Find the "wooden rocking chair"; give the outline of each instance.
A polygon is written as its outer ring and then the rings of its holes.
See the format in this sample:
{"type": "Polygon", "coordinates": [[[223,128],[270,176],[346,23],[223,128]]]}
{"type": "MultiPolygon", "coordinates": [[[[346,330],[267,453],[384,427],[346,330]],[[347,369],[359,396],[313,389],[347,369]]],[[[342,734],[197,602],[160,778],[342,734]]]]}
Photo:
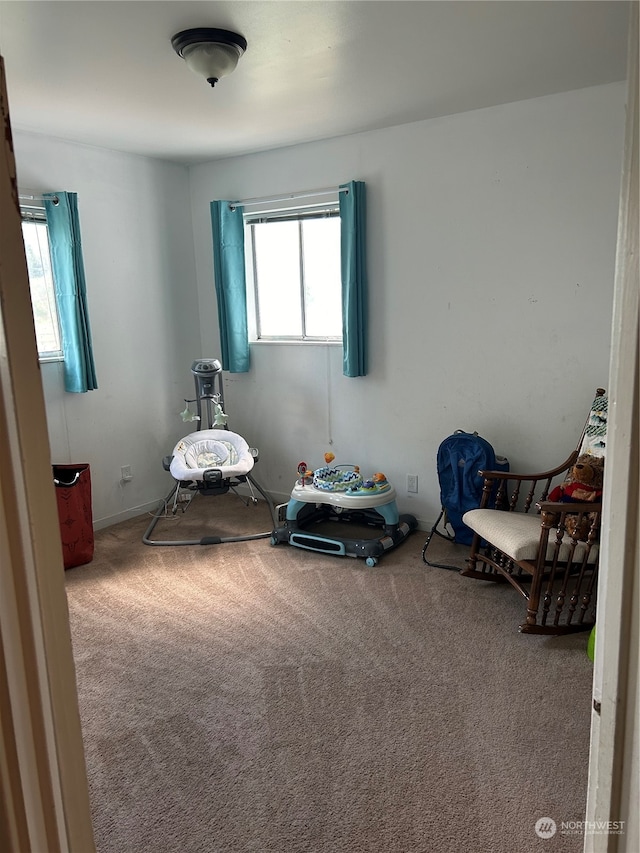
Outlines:
{"type": "Polygon", "coordinates": [[[526,619],[518,628],[523,633],[560,634],[591,629],[595,621],[596,596],[599,552],[598,542],[602,502],[550,502],[548,497],[553,480],[568,473],[581,453],[603,456],[606,442],[607,398],[604,389],[597,389],[596,396],[577,448],[562,464],[548,471],[532,474],[492,471],[479,471],[484,480],[483,494],[480,508],[466,512],[462,521],[475,532],[463,576],[487,581],[508,582],[527,600],[526,619]]]}

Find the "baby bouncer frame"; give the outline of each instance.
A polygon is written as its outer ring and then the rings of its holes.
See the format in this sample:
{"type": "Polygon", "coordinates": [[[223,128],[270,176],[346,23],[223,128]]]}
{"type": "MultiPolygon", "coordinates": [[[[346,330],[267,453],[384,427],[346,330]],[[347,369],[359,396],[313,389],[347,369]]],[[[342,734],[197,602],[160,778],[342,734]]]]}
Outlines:
{"type": "Polygon", "coordinates": [[[263,497],[268,506],[273,526],[278,524],[273,500],[252,475],[251,470],[259,457],[258,449],[248,446],[243,437],[228,430],[224,405],[222,366],[218,360],[201,358],[193,362],[191,369],[195,381],[196,395],[194,399],[185,399],[186,407],[182,415],[184,421],[198,421],[197,431],[183,438],[175,447],[173,455],[163,457],[163,468],[174,476],[174,484],[166,497],[161,500],[143,537],[143,544],[157,546],[210,545],[267,538],[271,536],[271,530],[262,533],[230,536],[208,534],[196,539],[153,540],[152,535],[159,521],[170,513],[175,516],[179,508],[185,513],[196,495],[220,496],[232,490],[245,504],[258,504],[254,489],[263,497]],[[218,464],[215,450],[219,448],[232,450],[234,455],[234,464],[218,464]],[[246,499],[235,490],[242,485],[248,486],[250,494],[246,499]],[[196,404],[196,414],[191,414],[189,406],[192,402],[196,404]],[[207,463],[200,465],[195,458],[204,458],[207,463]]]}

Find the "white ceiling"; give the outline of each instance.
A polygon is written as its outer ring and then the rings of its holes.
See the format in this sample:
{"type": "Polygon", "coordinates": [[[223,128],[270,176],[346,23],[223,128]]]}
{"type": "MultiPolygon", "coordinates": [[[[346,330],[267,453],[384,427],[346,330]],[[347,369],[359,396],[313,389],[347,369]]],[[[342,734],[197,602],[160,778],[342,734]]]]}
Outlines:
{"type": "Polygon", "coordinates": [[[17,128],[110,148],[191,163],[404,123],[625,79],[628,3],[615,0],[500,0],[491,3],[484,0],[371,0],[232,0],[224,2],[94,0],[1,0],[0,5],[0,50],[5,60],[12,125],[17,128]],[[235,72],[211,89],[205,81],[193,74],[171,48],[170,37],[180,30],[204,26],[229,29],[244,35],[249,45],[235,72]]]}

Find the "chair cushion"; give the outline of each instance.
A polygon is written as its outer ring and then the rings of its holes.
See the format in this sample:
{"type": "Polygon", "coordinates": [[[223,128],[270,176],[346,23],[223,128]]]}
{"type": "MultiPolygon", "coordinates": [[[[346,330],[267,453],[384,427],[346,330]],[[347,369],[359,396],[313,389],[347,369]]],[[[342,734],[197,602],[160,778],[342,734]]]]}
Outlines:
{"type": "MultiPolygon", "coordinates": [[[[519,512],[510,512],[487,509],[475,509],[464,513],[463,522],[476,533],[516,562],[526,561],[533,562],[537,557],[541,532],[541,519],[539,515],[519,512]]],[[[570,548],[573,542],[569,535],[565,533],[558,557],[559,561],[567,561],[570,556],[570,548]]],[[[547,562],[553,559],[555,548],[555,531],[551,529],[546,554],[547,562]]],[[[587,546],[585,542],[578,542],[573,555],[573,562],[582,560],[587,546]]],[[[588,557],[588,564],[595,563],[598,553],[597,544],[592,547],[588,557]]]]}

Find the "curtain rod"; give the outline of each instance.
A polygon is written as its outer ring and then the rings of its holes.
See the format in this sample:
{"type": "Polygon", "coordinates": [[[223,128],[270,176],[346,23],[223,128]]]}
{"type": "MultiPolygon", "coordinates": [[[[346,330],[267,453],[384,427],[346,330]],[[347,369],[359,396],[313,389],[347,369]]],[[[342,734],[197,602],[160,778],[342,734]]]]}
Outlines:
{"type": "Polygon", "coordinates": [[[314,197],[326,195],[335,195],[336,193],[349,192],[348,186],[336,188],[315,190],[298,193],[293,193],[277,197],[259,197],[237,200],[229,202],[229,208],[234,209],[238,206],[244,206],[254,204],[273,203],[314,197]]]}
{"type": "MultiPolygon", "coordinates": [[[[44,195],[31,194],[27,194],[19,193],[18,197],[20,201],[44,201],[44,195]]],[[[58,196],[54,196],[52,200],[55,206],[60,202],[58,196]]]]}

